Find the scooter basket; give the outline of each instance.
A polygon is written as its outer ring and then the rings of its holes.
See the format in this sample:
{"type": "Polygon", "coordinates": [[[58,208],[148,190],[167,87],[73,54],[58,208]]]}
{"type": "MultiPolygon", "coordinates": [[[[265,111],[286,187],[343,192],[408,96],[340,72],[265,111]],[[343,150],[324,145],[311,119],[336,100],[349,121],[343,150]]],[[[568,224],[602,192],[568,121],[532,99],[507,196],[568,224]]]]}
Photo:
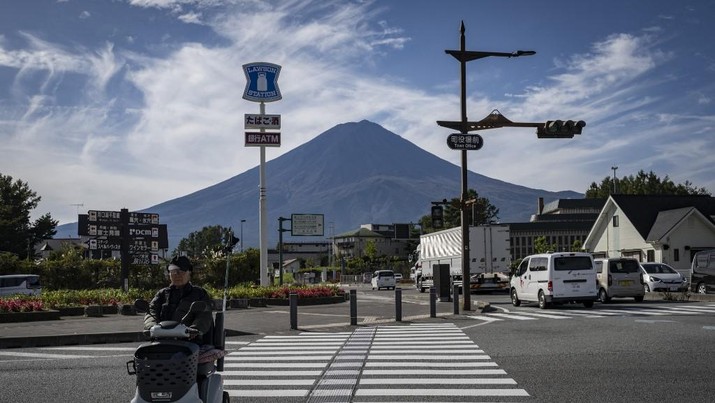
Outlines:
{"type": "Polygon", "coordinates": [[[199,348],[195,343],[164,341],[141,346],[136,350],[134,359],[136,368],[138,392],[145,401],[172,401],[177,400],[187,392],[197,380],[197,369],[199,348]]]}

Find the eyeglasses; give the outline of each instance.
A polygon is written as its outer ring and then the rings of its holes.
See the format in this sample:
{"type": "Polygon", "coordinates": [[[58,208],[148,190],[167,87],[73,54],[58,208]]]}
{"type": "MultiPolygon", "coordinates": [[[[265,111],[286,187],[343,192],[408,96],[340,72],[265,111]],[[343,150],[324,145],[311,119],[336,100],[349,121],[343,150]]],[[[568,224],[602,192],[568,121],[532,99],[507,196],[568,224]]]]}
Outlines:
{"type": "Polygon", "coordinates": [[[174,270],[169,270],[169,273],[175,275],[180,274],[187,273],[187,271],[180,270],[176,270],[176,269],[174,270]]]}

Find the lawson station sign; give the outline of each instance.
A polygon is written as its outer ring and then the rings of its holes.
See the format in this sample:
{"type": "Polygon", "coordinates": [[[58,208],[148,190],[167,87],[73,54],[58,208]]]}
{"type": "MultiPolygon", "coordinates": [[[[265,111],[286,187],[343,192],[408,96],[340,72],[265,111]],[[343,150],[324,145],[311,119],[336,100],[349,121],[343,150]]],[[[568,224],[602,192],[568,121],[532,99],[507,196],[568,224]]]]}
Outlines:
{"type": "Polygon", "coordinates": [[[247,63],[242,66],[247,80],[247,82],[243,97],[244,99],[255,102],[271,102],[280,100],[282,97],[277,82],[281,70],[281,66],[275,64],[263,62],[247,63]]]}

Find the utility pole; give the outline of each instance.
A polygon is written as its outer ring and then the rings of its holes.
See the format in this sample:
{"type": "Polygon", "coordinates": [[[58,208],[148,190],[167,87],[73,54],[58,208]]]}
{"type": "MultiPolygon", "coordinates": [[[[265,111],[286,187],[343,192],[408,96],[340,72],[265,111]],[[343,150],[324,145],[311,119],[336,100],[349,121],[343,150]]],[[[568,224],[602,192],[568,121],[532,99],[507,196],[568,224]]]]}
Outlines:
{"type": "Polygon", "coordinates": [[[615,194],[617,193],[616,180],[616,172],[618,168],[618,166],[612,166],[611,168],[613,171],[613,194],[615,194]]]}

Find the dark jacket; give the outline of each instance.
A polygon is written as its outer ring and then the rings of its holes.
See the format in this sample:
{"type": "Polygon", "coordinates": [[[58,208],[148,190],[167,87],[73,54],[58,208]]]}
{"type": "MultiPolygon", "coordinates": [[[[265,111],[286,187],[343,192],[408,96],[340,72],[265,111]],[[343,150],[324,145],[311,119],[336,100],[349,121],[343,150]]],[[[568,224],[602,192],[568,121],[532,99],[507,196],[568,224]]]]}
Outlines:
{"type": "Polygon", "coordinates": [[[176,321],[180,321],[189,311],[191,304],[196,301],[205,301],[207,304],[207,310],[193,314],[193,319],[186,324],[193,328],[200,330],[205,336],[212,330],[213,322],[213,317],[211,312],[212,304],[212,300],[206,291],[202,288],[189,283],[180,289],[173,286],[167,287],[158,291],[150,303],[149,310],[144,319],[144,328],[148,329],[158,322],[169,320],[176,321]]]}

